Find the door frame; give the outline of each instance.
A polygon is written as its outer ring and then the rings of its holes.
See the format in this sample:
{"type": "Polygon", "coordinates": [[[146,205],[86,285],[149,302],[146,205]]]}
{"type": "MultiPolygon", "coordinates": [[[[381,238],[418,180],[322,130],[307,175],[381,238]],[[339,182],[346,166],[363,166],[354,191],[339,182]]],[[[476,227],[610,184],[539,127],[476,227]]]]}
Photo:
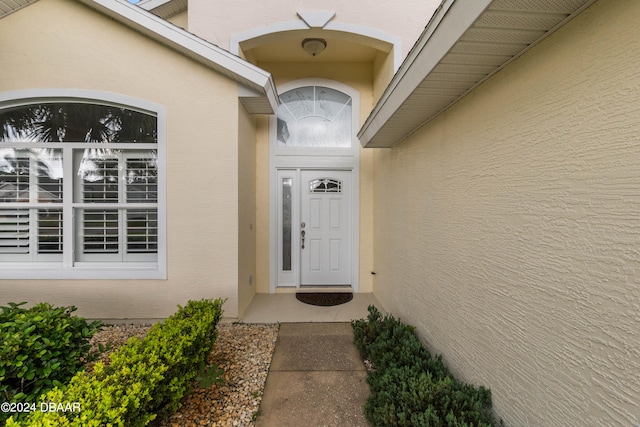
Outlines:
{"type": "MultiPolygon", "coordinates": [[[[276,293],[278,289],[283,290],[289,289],[294,290],[300,288],[300,280],[299,257],[297,278],[289,284],[278,284],[279,258],[278,235],[279,231],[278,216],[278,170],[295,170],[299,177],[301,170],[340,170],[351,171],[351,184],[349,190],[351,194],[351,242],[352,248],[351,257],[351,286],[354,292],[358,292],[359,286],[359,243],[360,225],[359,221],[360,197],[360,176],[359,172],[360,148],[356,135],[359,123],[360,97],[358,92],[349,86],[331,80],[321,79],[301,79],[284,84],[278,87],[279,94],[295,88],[306,86],[323,86],[343,92],[352,98],[352,145],[350,149],[330,149],[278,150],[277,145],[277,115],[269,117],[269,255],[269,293],[276,293]]],[[[292,234],[296,233],[292,227],[292,234]]]]}
{"type": "MultiPolygon", "coordinates": [[[[281,270],[283,250],[281,235],[282,231],[281,225],[282,218],[277,209],[276,216],[276,232],[275,237],[277,245],[275,264],[277,284],[279,288],[297,288],[314,286],[302,284],[304,273],[302,268],[303,262],[303,256],[300,237],[303,206],[308,182],[302,180],[302,176],[307,172],[311,172],[328,177],[333,177],[338,172],[349,172],[349,185],[344,188],[344,193],[348,194],[347,200],[351,201],[353,188],[352,179],[353,173],[352,169],[347,169],[289,168],[278,168],[277,173],[278,181],[277,198],[276,203],[278,207],[282,206],[282,180],[292,178],[293,182],[292,190],[291,229],[291,269],[286,271],[281,270]]],[[[358,235],[353,232],[354,216],[350,214],[347,220],[349,224],[348,242],[350,260],[353,261],[354,253],[354,238],[358,235]]],[[[353,272],[354,264],[349,261],[349,284],[353,287],[354,276],[353,272]]],[[[354,205],[350,202],[348,208],[349,214],[354,205]]],[[[318,284],[317,287],[331,287],[331,285],[318,284]]]]}

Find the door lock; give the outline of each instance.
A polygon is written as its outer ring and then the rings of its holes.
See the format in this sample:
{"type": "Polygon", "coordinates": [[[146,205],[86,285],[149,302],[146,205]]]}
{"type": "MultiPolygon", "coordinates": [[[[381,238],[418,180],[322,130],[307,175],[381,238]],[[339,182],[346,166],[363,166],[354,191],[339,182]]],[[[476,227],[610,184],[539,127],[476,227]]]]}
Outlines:
{"type": "Polygon", "coordinates": [[[304,246],[305,238],[305,234],[306,234],[304,230],[302,230],[301,233],[301,248],[304,249],[305,245],[304,246]]]}

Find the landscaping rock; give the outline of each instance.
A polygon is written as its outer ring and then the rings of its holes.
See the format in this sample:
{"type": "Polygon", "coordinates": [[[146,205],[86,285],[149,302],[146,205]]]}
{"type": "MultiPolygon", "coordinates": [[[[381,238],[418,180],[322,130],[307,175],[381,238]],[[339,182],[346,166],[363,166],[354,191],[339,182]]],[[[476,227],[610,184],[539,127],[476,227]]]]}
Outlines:
{"type": "MultiPolygon", "coordinates": [[[[222,377],[224,384],[214,384],[207,388],[203,388],[196,384],[191,394],[186,396],[180,409],[167,419],[152,424],[159,427],[186,426],[216,426],[220,427],[243,426],[253,426],[258,412],[278,333],[278,324],[218,324],[219,334],[213,350],[208,359],[208,367],[216,364],[223,372],[222,377]]],[[[92,338],[92,344],[96,350],[99,344],[105,345],[112,343],[112,351],[125,343],[132,336],[142,337],[148,332],[149,325],[118,325],[106,327],[92,338]]],[[[100,360],[108,360],[108,354],[104,354],[100,360]]]]}

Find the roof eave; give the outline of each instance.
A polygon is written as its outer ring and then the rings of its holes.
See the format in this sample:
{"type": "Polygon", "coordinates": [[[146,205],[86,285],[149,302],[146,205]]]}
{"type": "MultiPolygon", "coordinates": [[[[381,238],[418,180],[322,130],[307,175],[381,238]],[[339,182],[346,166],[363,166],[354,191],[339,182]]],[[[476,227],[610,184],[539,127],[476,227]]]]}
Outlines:
{"type": "MultiPolygon", "coordinates": [[[[459,66],[458,71],[484,67],[484,71],[469,74],[467,82],[455,82],[455,89],[436,88],[439,78],[459,79],[463,73],[449,75],[440,68],[452,52],[457,52],[468,40],[461,40],[464,36],[469,38],[469,29],[480,32],[485,28],[473,26],[496,11],[489,9],[516,7],[510,0],[476,0],[469,2],[445,0],[440,6],[413,48],[358,133],[359,138],[363,147],[392,147],[449,108],[476,87],[571,19],[596,0],[572,1],[573,9],[564,14],[556,10],[557,22],[551,21],[548,28],[539,29],[497,28],[506,32],[519,31],[532,39],[507,44],[508,52],[504,54],[493,54],[492,65],[482,64],[479,55],[472,61],[459,66]]],[[[478,47],[492,47],[500,44],[480,41],[478,47]]],[[[543,8],[542,2],[530,0],[527,5],[543,8]]]]}
{"type": "Polygon", "coordinates": [[[14,0],[8,1],[4,0],[0,0],[0,19],[23,8],[39,0],[14,0]]]}
{"type": "Polygon", "coordinates": [[[185,12],[188,8],[188,0],[140,0],[136,5],[164,19],[168,19],[180,13],[185,12]]]}
{"type": "Polygon", "coordinates": [[[275,86],[271,74],[230,53],[180,28],[157,16],[123,0],[78,0],[84,4],[132,28],[148,37],[161,43],[216,71],[236,81],[242,86],[263,96],[263,102],[244,103],[251,114],[273,114],[277,109],[279,101],[276,95],[275,86]],[[255,109],[250,107],[256,105],[255,109]]]}

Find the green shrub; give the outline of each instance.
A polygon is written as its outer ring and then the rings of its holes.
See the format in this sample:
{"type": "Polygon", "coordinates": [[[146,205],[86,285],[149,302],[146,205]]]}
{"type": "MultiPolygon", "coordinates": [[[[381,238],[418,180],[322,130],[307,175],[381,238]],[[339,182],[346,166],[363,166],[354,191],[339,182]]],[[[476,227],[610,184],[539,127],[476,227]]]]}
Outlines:
{"type": "MultiPolygon", "coordinates": [[[[0,307],[0,402],[35,402],[41,394],[69,381],[76,372],[83,368],[89,357],[90,339],[100,327],[100,322],[87,323],[85,319],[72,315],[76,307],[53,307],[47,303],[41,303],[29,309],[21,308],[25,303],[10,303],[5,307],[0,307]]],[[[0,415],[0,422],[4,422],[9,415],[3,411],[0,415]]]]}
{"type": "Polygon", "coordinates": [[[114,426],[131,427],[147,425],[159,415],[164,416],[178,408],[182,399],[189,391],[194,379],[202,369],[217,337],[217,324],[221,318],[223,300],[213,300],[190,301],[162,323],[154,325],[143,339],[132,338],[122,347],[110,355],[110,366],[98,362],[91,373],[82,372],[72,378],[68,386],[54,389],[40,398],[40,402],[69,403],[79,403],[81,411],[53,412],[34,412],[25,424],[15,423],[10,419],[6,426],[13,427],[22,425],[37,426],[114,426]]]}
{"type": "Polygon", "coordinates": [[[368,373],[367,380],[370,386],[371,393],[365,404],[364,413],[374,426],[460,426],[491,426],[496,424],[491,411],[491,392],[483,387],[476,388],[455,379],[443,363],[440,355],[433,358],[416,337],[414,328],[404,324],[391,316],[384,316],[374,307],[370,305],[368,318],[352,321],[356,346],[359,350],[363,358],[370,360],[376,368],[368,373]]]}

